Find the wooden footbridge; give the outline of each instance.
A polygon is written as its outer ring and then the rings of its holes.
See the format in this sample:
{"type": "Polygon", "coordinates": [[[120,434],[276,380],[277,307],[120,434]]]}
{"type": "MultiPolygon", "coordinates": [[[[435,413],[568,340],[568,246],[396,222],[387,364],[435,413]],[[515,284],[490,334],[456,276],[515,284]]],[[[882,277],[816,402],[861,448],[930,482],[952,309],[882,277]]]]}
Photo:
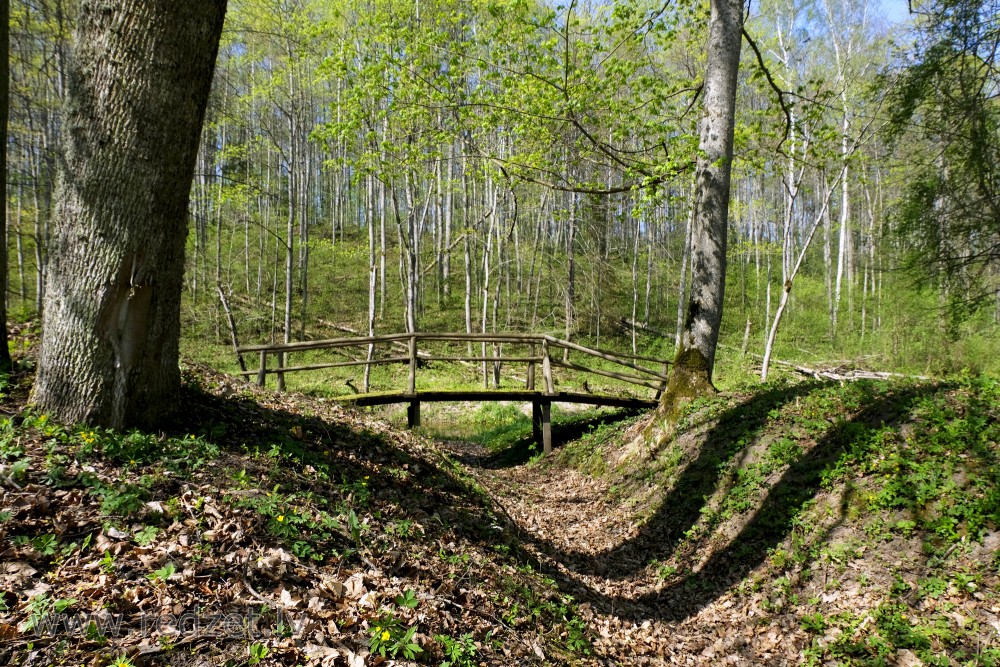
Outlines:
{"type": "Polygon", "coordinates": [[[556,402],[631,408],[655,407],[668,379],[669,361],[587,347],[543,334],[402,333],[240,347],[238,353],[259,355],[259,368],[241,373],[265,387],[268,374],[277,376],[278,390],[283,390],[287,373],[358,367],[364,369],[362,378],[348,378],[344,384],[357,393],[334,397],[340,403],[362,406],[408,403],[408,426],[419,427],[421,402],[508,401],[532,403],[533,436],[547,455],[552,447],[550,408],[556,402]],[[461,364],[482,374],[481,388],[437,390],[431,386],[433,370],[440,363],[461,364]],[[371,372],[374,366],[394,366],[398,372],[388,374],[389,391],[372,391],[371,372]],[[577,387],[571,391],[558,389],[571,383],[577,387]],[[292,356],[298,357],[295,366],[289,362],[292,356]],[[523,377],[512,373],[524,368],[523,377]],[[539,367],[541,372],[540,382],[535,381],[539,367]]]}

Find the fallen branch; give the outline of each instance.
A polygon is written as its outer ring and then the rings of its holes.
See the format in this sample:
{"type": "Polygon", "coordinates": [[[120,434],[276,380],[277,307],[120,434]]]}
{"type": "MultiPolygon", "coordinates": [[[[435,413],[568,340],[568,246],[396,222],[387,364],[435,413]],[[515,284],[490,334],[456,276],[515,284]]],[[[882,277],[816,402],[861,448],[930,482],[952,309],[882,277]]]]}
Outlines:
{"type": "MultiPolygon", "coordinates": [[[[802,365],[792,362],[782,360],[772,359],[770,363],[783,366],[792,370],[797,373],[819,380],[825,379],[836,381],[854,381],[867,379],[874,380],[883,380],[896,378],[901,379],[930,380],[928,376],[910,375],[890,372],[872,371],[861,369],[843,367],[844,362],[828,362],[815,368],[802,365]]],[[[764,356],[753,353],[747,353],[747,355],[762,361],[764,356]]],[[[720,348],[737,349],[730,346],[719,345],[720,348]]]]}

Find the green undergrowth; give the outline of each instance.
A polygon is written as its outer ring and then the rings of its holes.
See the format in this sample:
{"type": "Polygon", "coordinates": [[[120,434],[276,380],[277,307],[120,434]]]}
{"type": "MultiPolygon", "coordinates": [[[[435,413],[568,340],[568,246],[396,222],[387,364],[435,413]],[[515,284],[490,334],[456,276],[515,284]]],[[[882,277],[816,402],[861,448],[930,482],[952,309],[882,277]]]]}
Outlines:
{"type": "Polygon", "coordinates": [[[940,665],[1000,665],[1000,637],[992,627],[1000,597],[1000,381],[965,375],[948,382],[887,381],[771,383],[749,393],[722,395],[693,402],[684,410],[674,438],[642,447],[643,457],[618,457],[640,430],[628,422],[606,427],[559,450],[557,460],[605,480],[609,503],[625,501],[640,532],[624,546],[643,560],[630,572],[643,569],[667,591],[683,591],[687,602],[668,611],[680,618],[728,594],[767,613],[762,622],[794,622],[802,631],[800,657],[804,664],[870,665],[911,664],[940,665]]]}

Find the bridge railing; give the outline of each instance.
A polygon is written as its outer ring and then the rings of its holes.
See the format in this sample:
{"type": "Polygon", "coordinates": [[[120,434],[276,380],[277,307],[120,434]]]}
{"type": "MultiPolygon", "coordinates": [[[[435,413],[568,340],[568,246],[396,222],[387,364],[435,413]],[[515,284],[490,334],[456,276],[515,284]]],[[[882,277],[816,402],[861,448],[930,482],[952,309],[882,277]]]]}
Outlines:
{"type": "Polygon", "coordinates": [[[348,379],[346,384],[359,393],[339,398],[361,405],[408,402],[408,423],[411,427],[420,425],[420,400],[438,401],[483,400],[523,400],[532,402],[532,420],[535,439],[543,444],[545,453],[550,452],[552,443],[550,411],[551,403],[556,401],[623,406],[653,405],[665,388],[668,378],[669,362],[655,358],[588,347],[542,334],[484,333],[443,333],[421,332],[356,337],[241,347],[239,353],[259,355],[259,368],[241,373],[265,387],[268,375],[277,375],[278,390],[285,389],[285,374],[326,369],[364,367],[363,389],[355,388],[348,379]],[[418,389],[418,373],[432,362],[480,364],[484,391],[466,390],[449,391],[418,389]],[[555,371],[558,367],[586,376],[605,378],[656,393],[652,399],[623,396],[619,388],[603,394],[589,389],[585,378],[582,392],[557,390],[555,371]],[[370,393],[370,373],[373,366],[395,364],[408,366],[405,390],[387,394],[370,393]],[[517,381],[523,384],[523,390],[499,392],[503,366],[526,364],[526,375],[517,381]],[[346,360],[288,364],[289,356],[328,349],[345,355],[346,360]],[[453,353],[453,344],[465,345],[465,354],[453,353]],[[364,358],[349,355],[352,350],[364,351],[364,358]],[[505,353],[505,348],[517,348],[518,354],[505,353]],[[271,356],[276,362],[269,366],[271,356]]]}
{"type": "MultiPolygon", "coordinates": [[[[543,334],[419,332],[339,338],[278,344],[243,346],[238,351],[244,354],[256,354],[259,358],[259,368],[242,372],[243,376],[256,378],[258,384],[265,387],[267,375],[277,375],[279,391],[285,389],[285,375],[289,373],[329,369],[397,364],[410,366],[406,394],[416,394],[418,370],[429,362],[449,362],[481,365],[484,388],[488,389],[492,378],[493,388],[500,388],[502,366],[513,364],[526,364],[525,389],[551,395],[556,393],[553,368],[563,368],[587,375],[596,375],[658,392],[662,391],[668,378],[669,362],[650,357],[588,347],[543,334]],[[361,349],[367,353],[364,358],[291,365],[286,363],[292,354],[323,350],[344,350],[361,349]],[[468,346],[466,354],[442,354],[433,352],[429,342],[464,343],[468,346]],[[569,360],[570,351],[589,359],[607,362],[615,371],[569,360]],[[504,353],[504,345],[526,348],[525,352],[514,355],[504,353]],[[388,351],[381,356],[376,354],[376,346],[385,346],[388,351]],[[541,386],[537,386],[536,377],[539,366],[541,370],[541,386]],[[482,346],[477,355],[473,350],[473,344],[482,346]],[[269,359],[273,356],[276,364],[269,366],[269,359]],[[657,364],[657,369],[642,364],[657,364]],[[560,349],[564,354],[553,354],[560,349]]],[[[364,394],[369,391],[369,372],[365,372],[364,394]]]]}

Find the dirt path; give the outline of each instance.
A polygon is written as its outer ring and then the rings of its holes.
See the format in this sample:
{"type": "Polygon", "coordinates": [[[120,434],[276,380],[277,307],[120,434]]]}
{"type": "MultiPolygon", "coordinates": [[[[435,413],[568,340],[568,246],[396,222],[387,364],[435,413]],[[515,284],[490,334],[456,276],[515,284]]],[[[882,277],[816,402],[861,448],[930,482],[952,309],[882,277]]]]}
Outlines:
{"type": "Polygon", "coordinates": [[[443,446],[466,464],[468,470],[520,528],[525,547],[536,555],[563,590],[574,596],[592,634],[596,664],[659,665],[784,665],[800,663],[800,647],[805,640],[794,618],[769,617],[765,623],[753,600],[739,599],[730,592],[719,591],[703,604],[692,605],[692,598],[702,597],[688,586],[670,585],[641,545],[649,544],[650,534],[636,541],[640,529],[626,500],[617,501],[605,482],[565,467],[535,462],[508,467],[488,467],[488,450],[468,443],[450,442],[443,446]]]}

